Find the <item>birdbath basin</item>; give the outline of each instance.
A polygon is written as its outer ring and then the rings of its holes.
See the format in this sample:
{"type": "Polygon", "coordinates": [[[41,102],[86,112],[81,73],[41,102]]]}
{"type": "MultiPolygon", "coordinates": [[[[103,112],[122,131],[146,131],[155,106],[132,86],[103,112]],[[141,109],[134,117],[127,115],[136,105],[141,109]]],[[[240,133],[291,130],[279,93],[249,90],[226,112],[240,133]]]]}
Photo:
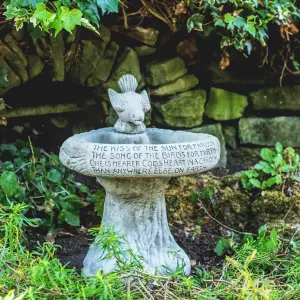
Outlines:
{"type": "MultiPolygon", "coordinates": [[[[113,227],[115,231],[121,233],[127,241],[124,245],[124,250],[130,249],[141,258],[145,270],[151,273],[165,274],[166,270],[175,271],[178,266],[183,265],[185,274],[189,274],[191,267],[189,258],[183,250],[178,246],[169,229],[167,218],[164,193],[167,184],[171,177],[200,173],[214,167],[218,162],[220,155],[220,145],[218,139],[212,135],[152,128],[146,129],[143,123],[143,114],[139,111],[135,111],[133,119],[138,114],[140,122],[131,122],[117,110],[113,97],[118,97],[118,105],[126,108],[126,101],[130,103],[134,96],[140,96],[141,109],[144,111],[151,107],[146,93],[137,94],[132,86],[135,79],[132,75],[125,75],[120,79],[119,84],[123,93],[112,94],[112,90],[109,91],[111,103],[118,113],[119,119],[114,128],[105,128],[75,135],[66,140],[63,144],[60,151],[60,160],[67,167],[85,175],[96,177],[97,181],[105,188],[106,194],[102,223],[113,227]],[[126,85],[121,82],[126,77],[126,85]]],[[[101,260],[104,251],[100,244],[92,244],[84,261],[84,275],[92,275],[101,270],[105,273],[109,273],[117,269],[116,261],[114,257],[101,260]]]]}

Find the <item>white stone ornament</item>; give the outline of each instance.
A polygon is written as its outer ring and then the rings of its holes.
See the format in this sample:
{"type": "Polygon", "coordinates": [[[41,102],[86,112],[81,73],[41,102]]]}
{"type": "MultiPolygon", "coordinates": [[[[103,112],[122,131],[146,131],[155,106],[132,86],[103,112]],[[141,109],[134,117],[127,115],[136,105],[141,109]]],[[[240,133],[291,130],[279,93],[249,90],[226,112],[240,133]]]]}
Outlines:
{"type": "Polygon", "coordinates": [[[136,134],[145,132],[146,128],[144,124],[145,113],[151,109],[149,98],[145,90],[140,94],[135,92],[138,86],[138,83],[134,76],[128,74],[123,76],[119,79],[118,84],[122,93],[118,93],[112,89],[108,89],[109,96],[112,106],[117,113],[119,117],[114,127],[117,132],[131,134],[136,134]]]}
{"type": "MultiPolygon", "coordinates": [[[[123,245],[123,250],[132,249],[134,253],[142,258],[142,262],[146,271],[153,273],[165,274],[167,269],[174,272],[178,266],[183,265],[185,273],[189,274],[191,267],[189,258],[183,250],[178,246],[169,229],[166,212],[164,192],[169,179],[173,176],[179,176],[199,173],[213,168],[217,163],[220,157],[220,144],[217,138],[210,135],[179,131],[146,128],[141,126],[144,115],[140,113],[150,109],[150,103],[146,91],[141,94],[134,93],[137,83],[132,75],[124,75],[119,82],[122,93],[116,93],[113,89],[109,91],[111,101],[113,106],[119,114],[119,120],[114,128],[105,128],[75,135],[66,140],[60,149],[60,160],[65,166],[88,176],[96,177],[98,182],[106,189],[106,196],[102,221],[104,225],[111,226],[118,232],[125,237],[127,243],[123,245]]],[[[84,261],[84,274],[89,275],[95,274],[100,270],[107,274],[117,269],[117,265],[114,257],[101,260],[105,253],[101,245],[92,244],[84,261]]]]}

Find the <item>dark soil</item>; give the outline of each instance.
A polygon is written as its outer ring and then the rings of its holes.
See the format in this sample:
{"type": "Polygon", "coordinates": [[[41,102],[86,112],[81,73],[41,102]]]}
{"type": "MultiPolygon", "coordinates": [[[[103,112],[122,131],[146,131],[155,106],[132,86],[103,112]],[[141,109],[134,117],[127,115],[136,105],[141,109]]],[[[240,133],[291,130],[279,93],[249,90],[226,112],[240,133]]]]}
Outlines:
{"type": "MultiPolygon", "coordinates": [[[[215,266],[223,260],[214,253],[216,243],[220,237],[220,234],[217,227],[214,223],[210,222],[201,226],[201,230],[193,231],[185,228],[185,224],[175,223],[170,225],[170,229],[176,241],[187,253],[191,260],[193,269],[197,268],[206,269],[215,266]]],[[[71,227],[58,232],[55,238],[55,244],[58,245],[55,256],[60,260],[62,264],[66,265],[71,268],[75,267],[80,274],[84,258],[88,251],[89,246],[92,242],[92,238],[88,233],[86,227],[76,228],[71,228],[71,227]]],[[[27,239],[29,249],[34,249],[44,242],[48,239],[46,230],[32,228],[27,230],[27,239]]],[[[92,210],[86,213],[88,213],[91,218],[92,210]]],[[[97,224],[93,224],[93,226],[97,226],[97,224]]],[[[95,220],[100,218],[95,217],[95,220]]]]}

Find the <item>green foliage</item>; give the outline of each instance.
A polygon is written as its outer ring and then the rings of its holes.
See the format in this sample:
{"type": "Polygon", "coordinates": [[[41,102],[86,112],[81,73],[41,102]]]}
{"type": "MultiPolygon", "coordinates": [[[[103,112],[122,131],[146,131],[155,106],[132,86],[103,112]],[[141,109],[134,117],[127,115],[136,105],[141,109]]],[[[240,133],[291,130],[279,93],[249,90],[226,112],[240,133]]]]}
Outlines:
{"type": "Polygon", "coordinates": [[[259,163],[254,166],[254,168],[243,172],[241,179],[242,184],[245,189],[255,189],[253,188],[263,189],[282,184],[284,185],[287,180],[300,181],[300,161],[299,156],[292,147],[288,147],[284,150],[281,143],[277,142],[275,146],[275,152],[267,148],[262,148],[260,155],[262,159],[259,163]]]}
{"type": "Polygon", "coordinates": [[[57,222],[61,225],[64,221],[73,226],[80,226],[79,211],[83,204],[83,199],[92,200],[92,195],[89,194],[88,188],[84,185],[75,181],[73,173],[67,169],[60,163],[57,155],[46,153],[43,149],[35,148],[30,144],[18,140],[17,145],[9,144],[1,144],[0,149],[0,179],[0,204],[5,205],[12,203],[26,203],[31,210],[41,213],[44,217],[41,221],[41,225],[53,228],[57,222]]]}
{"type": "Polygon", "coordinates": [[[114,256],[120,270],[104,275],[101,271],[87,279],[78,274],[75,269],[70,269],[62,265],[60,261],[54,257],[56,246],[45,243],[35,251],[30,252],[23,246],[21,238],[24,226],[36,226],[37,220],[31,220],[24,217],[24,212],[28,209],[23,203],[4,207],[0,205],[0,299],[33,299],[37,300],[50,299],[161,299],[196,299],[298,299],[300,295],[300,255],[297,241],[299,230],[295,232],[290,242],[280,242],[277,233],[274,229],[269,234],[265,226],[261,227],[257,236],[247,235],[241,243],[237,243],[238,236],[233,247],[234,254],[226,259],[222,266],[211,269],[197,269],[193,276],[186,277],[180,272],[176,272],[167,276],[148,274],[142,267],[140,258],[135,256],[133,251],[127,250],[124,238],[109,227],[103,227],[91,231],[99,245],[105,250],[101,260],[114,256]],[[126,279],[130,279],[130,285],[125,284],[126,279]]]}
{"type": "Polygon", "coordinates": [[[4,4],[6,8],[4,14],[7,20],[14,20],[15,26],[17,30],[23,28],[24,24],[27,23],[33,26],[34,30],[29,30],[35,41],[40,36],[42,32],[53,33],[56,37],[63,29],[71,33],[76,26],[82,26],[94,31],[97,32],[96,28],[92,24],[99,26],[100,15],[98,11],[100,8],[103,14],[113,12],[118,12],[118,8],[119,0],[59,0],[55,1],[47,0],[6,0],[4,4]]]}
{"type": "Polygon", "coordinates": [[[290,27],[296,19],[298,22],[300,18],[300,11],[299,6],[295,1],[277,0],[264,0],[260,1],[256,0],[249,0],[245,1],[239,0],[216,0],[204,1],[192,0],[187,2],[193,13],[187,23],[188,31],[194,30],[203,31],[211,31],[212,25],[215,32],[222,36],[221,43],[221,48],[232,47],[240,51],[245,51],[250,54],[255,43],[258,43],[265,47],[268,37],[268,30],[271,24],[276,24],[279,26],[283,25],[290,27]]]}

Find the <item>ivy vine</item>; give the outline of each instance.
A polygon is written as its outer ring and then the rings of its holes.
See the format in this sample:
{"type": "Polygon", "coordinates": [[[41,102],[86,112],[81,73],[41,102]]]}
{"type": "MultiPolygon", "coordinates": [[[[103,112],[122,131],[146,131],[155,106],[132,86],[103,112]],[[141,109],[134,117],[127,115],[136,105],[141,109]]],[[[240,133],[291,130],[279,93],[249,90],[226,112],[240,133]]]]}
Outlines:
{"type": "Polygon", "coordinates": [[[6,10],[4,14],[7,20],[13,20],[17,30],[23,28],[26,23],[32,28],[31,33],[32,37],[36,39],[40,36],[42,32],[53,33],[56,37],[63,29],[71,33],[76,26],[82,26],[87,28],[96,32],[96,26],[99,26],[100,16],[99,11],[100,9],[102,15],[106,13],[118,12],[119,0],[59,0],[55,1],[45,0],[6,0],[4,3],[6,10]]]}

